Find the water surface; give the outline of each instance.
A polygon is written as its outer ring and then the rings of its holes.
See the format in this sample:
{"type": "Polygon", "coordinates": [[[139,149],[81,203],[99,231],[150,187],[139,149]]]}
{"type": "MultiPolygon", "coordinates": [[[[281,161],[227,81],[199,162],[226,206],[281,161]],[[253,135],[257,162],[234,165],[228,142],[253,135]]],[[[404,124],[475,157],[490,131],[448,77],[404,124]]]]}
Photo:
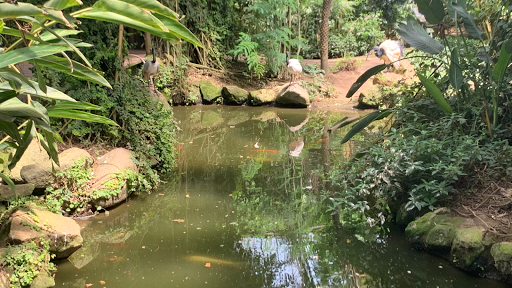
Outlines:
{"type": "Polygon", "coordinates": [[[60,262],[55,280],[58,287],[85,287],[88,283],[96,287],[507,287],[502,283],[470,276],[450,266],[446,261],[411,249],[401,231],[393,231],[371,243],[363,243],[351,234],[333,227],[331,216],[326,210],[322,195],[324,174],[329,172],[332,163],[353,153],[354,144],[338,144],[347,130],[338,130],[328,133],[327,129],[345,116],[357,116],[356,112],[345,111],[214,106],[174,107],[177,122],[180,129],[176,172],[162,177],[167,181],[161,188],[149,195],[142,193],[109,212],[80,223],[83,227],[84,246],[68,260],[60,262]]]}

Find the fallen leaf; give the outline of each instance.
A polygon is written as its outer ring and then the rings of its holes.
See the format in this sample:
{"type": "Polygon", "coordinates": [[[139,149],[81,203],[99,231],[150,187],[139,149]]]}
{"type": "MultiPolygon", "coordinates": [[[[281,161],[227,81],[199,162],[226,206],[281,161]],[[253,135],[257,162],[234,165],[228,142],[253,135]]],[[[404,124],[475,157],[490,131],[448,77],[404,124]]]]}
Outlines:
{"type": "Polygon", "coordinates": [[[245,148],[249,146],[248,145],[244,145],[245,148]]]}
{"type": "Polygon", "coordinates": [[[121,235],[121,236],[125,234],[122,232],[120,232],[119,235],[121,235]]]}
{"type": "Polygon", "coordinates": [[[93,286],[93,284],[91,283],[87,283],[89,284],[85,284],[87,288],[88,287],[93,286]]]}
{"type": "Polygon", "coordinates": [[[190,198],[190,195],[188,194],[185,195],[186,198],[190,198]]]}
{"type": "Polygon", "coordinates": [[[160,196],[164,196],[166,194],[161,193],[157,194],[160,196]]]}
{"type": "Polygon", "coordinates": [[[230,194],[227,196],[231,197],[234,195],[230,194]]]}
{"type": "Polygon", "coordinates": [[[183,223],[185,221],[182,219],[176,219],[172,220],[172,221],[180,223],[183,223]]]}
{"type": "Polygon", "coordinates": [[[142,246],[142,249],[145,249],[145,246],[142,246]]]}
{"type": "Polygon", "coordinates": [[[102,285],[105,285],[107,283],[105,281],[101,280],[98,282],[102,285]]]}
{"type": "Polygon", "coordinates": [[[211,264],[210,263],[206,263],[205,266],[206,268],[210,268],[211,266],[211,264]]]}
{"type": "Polygon", "coordinates": [[[349,239],[347,239],[346,242],[349,243],[352,241],[349,239]]]}

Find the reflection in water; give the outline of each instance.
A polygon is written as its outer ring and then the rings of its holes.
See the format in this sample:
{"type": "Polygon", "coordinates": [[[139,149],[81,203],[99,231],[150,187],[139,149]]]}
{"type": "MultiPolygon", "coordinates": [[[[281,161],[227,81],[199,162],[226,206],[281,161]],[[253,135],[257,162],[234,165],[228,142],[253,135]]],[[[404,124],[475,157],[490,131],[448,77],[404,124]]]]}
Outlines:
{"type": "Polygon", "coordinates": [[[471,277],[453,268],[443,260],[409,249],[402,232],[395,231],[373,243],[361,243],[349,232],[338,230],[332,225],[331,216],[323,205],[323,192],[327,187],[323,180],[330,169],[329,164],[352,153],[353,144],[338,144],[346,130],[336,130],[329,133],[328,128],[345,116],[337,112],[245,107],[196,106],[175,108],[175,115],[181,129],[179,143],[178,167],[173,175],[163,176],[168,182],[150,196],[144,193],[110,211],[108,216],[104,214],[81,222],[84,246],[68,260],[60,262],[56,279],[57,287],[82,287],[92,284],[96,287],[353,287],[504,287],[501,283],[471,277]],[[289,129],[300,126],[294,132],[289,129]]]}

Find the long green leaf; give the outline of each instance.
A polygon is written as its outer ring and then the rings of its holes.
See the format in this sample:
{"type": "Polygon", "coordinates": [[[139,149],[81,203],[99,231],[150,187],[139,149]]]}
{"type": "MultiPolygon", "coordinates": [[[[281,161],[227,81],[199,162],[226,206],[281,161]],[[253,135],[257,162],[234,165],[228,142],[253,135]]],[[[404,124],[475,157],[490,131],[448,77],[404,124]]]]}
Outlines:
{"type": "Polygon", "coordinates": [[[35,133],[33,127],[34,124],[33,121],[28,121],[22,140],[19,144],[19,145],[11,161],[8,166],[9,169],[12,170],[20,159],[30,144],[35,135],[35,133]]]}
{"type": "MultiPolygon", "coordinates": [[[[452,19],[455,19],[455,15],[456,15],[455,11],[453,8],[452,4],[452,0],[449,0],[447,4],[447,9],[448,13],[452,19]]],[[[467,5],[466,0],[453,0],[453,3],[455,3],[462,7],[462,8],[466,10],[467,9],[467,5]]]]}
{"type": "Polygon", "coordinates": [[[425,52],[432,54],[438,54],[442,52],[445,47],[428,35],[424,28],[420,26],[414,18],[410,16],[407,19],[407,25],[401,24],[395,29],[398,34],[408,43],[418,49],[425,52]]]}
{"type": "Polygon", "coordinates": [[[17,96],[18,94],[13,90],[9,90],[5,91],[0,91],[0,103],[2,103],[8,100],[17,96]]]}
{"type": "MultiPolygon", "coordinates": [[[[21,32],[17,29],[13,29],[8,27],[4,27],[2,34],[9,35],[17,37],[22,37],[22,36],[21,32]]],[[[36,41],[40,43],[43,43],[44,41],[38,37],[34,37],[33,35],[26,33],[24,33],[24,37],[29,40],[36,41]]]]}
{"type": "Polygon", "coordinates": [[[453,110],[444,97],[440,89],[433,83],[427,78],[419,73],[417,73],[417,75],[422,83],[433,98],[434,100],[443,111],[448,115],[453,113],[453,110]]]}
{"type": "Polygon", "coordinates": [[[43,16],[43,10],[38,8],[34,5],[27,3],[18,3],[18,5],[13,5],[9,3],[0,3],[0,18],[15,18],[21,16],[43,16]]]}
{"type": "Polygon", "coordinates": [[[51,7],[55,9],[56,10],[63,10],[70,7],[82,5],[82,2],[78,0],[49,0],[43,5],[46,7],[51,7]]]}
{"type": "Polygon", "coordinates": [[[22,139],[18,131],[16,124],[12,123],[14,122],[7,121],[0,119],[0,131],[1,131],[8,135],[15,141],[19,143],[20,143],[22,139]]]}
{"type": "Polygon", "coordinates": [[[3,20],[0,19],[0,33],[2,33],[4,28],[4,24],[3,20]]]}
{"type": "Polygon", "coordinates": [[[499,83],[502,79],[508,67],[510,61],[511,53],[507,52],[506,45],[511,42],[512,42],[512,39],[510,39],[505,42],[502,45],[498,61],[495,66],[493,72],[493,79],[497,82],[499,83]]]}
{"type": "Polygon", "coordinates": [[[347,133],[342,140],[341,143],[342,144],[348,141],[354,136],[365,128],[369,125],[374,121],[382,119],[388,116],[392,113],[393,110],[389,109],[382,109],[384,110],[375,111],[367,115],[362,119],[355,124],[347,133]]]}
{"type": "Polygon", "coordinates": [[[57,144],[55,140],[54,133],[49,132],[45,130],[43,130],[44,140],[46,140],[47,146],[42,140],[41,143],[47,152],[51,159],[59,166],[60,166],[59,160],[58,157],[58,149],[57,144]]]}
{"type": "Polygon", "coordinates": [[[472,36],[477,39],[482,40],[482,36],[484,33],[478,29],[478,28],[472,16],[461,6],[453,2],[452,1],[452,6],[454,10],[455,11],[462,17],[464,25],[464,27],[468,33],[472,36]]]}
{"type": "Polygon", "coordinates": [[[458,89],[462,86],[463,82],[462,68],[460,66],[458,49],[454,48],[451,52],[451,60],[449,68],[449,79],[450,83],[454,89],[458,89]]]}
{"type": "MultiPolygon", "coordinates": [[[[20,89],[19,93],[25,93],[29,94],[49,100],[75,101],[77,101],[67,95],[51,87],[47,87],[47,94],[40,90],[37,83],[31,80],[33,87],[24,83],[20,89]]],[[[6,84],[0,85],[0,92],[12,90],[8,83],[4,83],[6,84]]]]}
{"type": "Polygon", "coordinates": [[[371,68],[366,71],[360,76],[358,78],[355,83],[354,82],[347,93],[346,98],[348,98],[352,97],[357,90],[372,76],[373,76],[384,70],[388,65],[384,64],[380,64],[371,68]]]}
{"type": "Polygon", "coordinates": [[[158,14],[163,15],[169,18],[172,18],[176,20],[178,19],[178,14],[169,8],[163,5],[157,1],[155,0],[123,0],[124,2],[129,3],[144,9],[154,12],[158,14]]]}
{"type": "Polygon", "coordinates": [[[511,40],[512,38],[504,42],[504,44],[503,44],[505,48],[506,52],[511,53],[512,55],[512,40],[511,40]]]}
{"type": "Polygon", "coordinates": [[[73,76],[88,81],[111,88],[112,88],[108,81],[103,77],[101,72],[94,69],[89,68],[78,62],[72,60],[73,67],[73,71],[70,69],[68,60],[61,57],[53,56],[49,56],[41,58],[32,61],[38,64],[73,76]]]}
{"type": "Polygon", "coordinates": [[[416,3],[418,7],[418,11],[423,14],[428,22],[432,24],[436,24],[442,21],[444,17],[444,9],[443,2],[440,0],[415,0],[415,4],[416,3]]]}
{"type": "Polygon", "coordinates": [[[68,110],[72,109],[81,110],[102,110],[104,109],[100,106],[85,102],[78,102],[80,101],[74,102],[64,101],[60,101],[53,105],[46,108],[49,110],[68,110]]]}
{"type": "Polygon", "coordinates": [[[66,118],[86,121],[90,122],[94,122],[111,125],[116,126],[118,126],[117,123],[105,117],[86,112],[82,111],[70,110],[60,110],[56,109],[58,110],[49,110],[48,113],[50,117],[66,118]]]}
{"type": "Polygon", "coordinates": [[[65,51],[72,50],[68,47],[64,46],[44,45],[39,46],[27,47],[7,52],[0,55],[0,68],[6,67],[9,65],[15,64],[30,60],[35,59],[65,51]]]}
{"type": "Polygon", "coordinates": [[[44,119],[46,116],[37,109],[32,106],[25,103],[21,101],[17,98],[12,98],[0,104],[0,114],[3,114],[16,117],[35,117],[44,119]]]}
{"type": "Polygon", "coordinates": [[[22,83],[25,83],[31,87],[34,88],[34,86],[30,81],[30,80],[20,73],[12,69],[8,68],[0,68],[0,77],[5,78],[3,79],[10,80],[8,79],[14,80],[14,78],[19,79],[20,83],[21,83],[19,88],[15,89],[18,90],[21,88],[22,83]]]}
{"type": "Polygon", "coordinates": [[[18,195],[17,191],[16,186],[13,181],[9,177],[2,173],[0,173],[0,179],[1,177],[3,181],[8,184],[8,185],[15,195],[15,199],[18,200],[18,195]]]}
{"type": "Polygon", "coordinates": [[[150,11],[141,9],[134,5],[123,1],[117,0],[100,0],[93,5],[93,8],[100,10],[107,11],[122,15],[144,24],[163,31],[164,32],[169,32],[169,29],[157,18],[153,16],[150,11]]]}
{"type": "Polygon", "coordinates": [[[162,16],[163,15],[156,15],[157,18],[161,20],[170,31],[180,38],[193,44],[199,47],[203,47],[202,43],[197,38],[194,34],[179,22],[176,20],[162,16]]]}
{"type": "MultiPolygon", "coordinates": [[[[72,29],[54,29],[54,32],[61,36],[62,37],[64,37],[72,35],[76,35],[82,32],[83,31],[72,29]]],[[[40,35],[40,39],[43,41],[49,41],[57,38],[54,34],[48,31],[46,31],[40,35]]]]}

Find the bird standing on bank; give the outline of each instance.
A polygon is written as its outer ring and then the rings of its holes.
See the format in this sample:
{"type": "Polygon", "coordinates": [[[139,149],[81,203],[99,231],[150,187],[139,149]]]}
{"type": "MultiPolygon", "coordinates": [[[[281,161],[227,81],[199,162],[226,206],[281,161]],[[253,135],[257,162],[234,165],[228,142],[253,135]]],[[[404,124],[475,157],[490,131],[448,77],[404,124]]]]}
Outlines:
{"type": "Polygon", "coordinates": [[[394,40],[386,40],[379,45],[380,46],[375,46],[372,51],[374,51],[376,56],[384,61],[385,64],[393,63],[396,72],[400,67],[400,63],[399,59],[403,54],[403,47],[400,41],[394,40]]]}
{"type": "Polygon", "coordinates": [[[152,47],[152,51],[153,59],[152,61],[145,61],[144,64],[142,71],[143,75],[143,80],[146,81],[151,80],[151,84],[154,89],[154,83],[153,78],[159,71],[159,63],[156,59],[155,47],[152,47]]]}
{"type": "Polygon", "coordinates": [[[286,63],[288,72],[291,73],[291,78],[290,83],[292,83],[292,79],[293,81],[295,75],[300,75],[302,72],[302,67],[298,59],[290,59],[289,57],[289,53],[287,50],[286,55],[286,63]]]}

